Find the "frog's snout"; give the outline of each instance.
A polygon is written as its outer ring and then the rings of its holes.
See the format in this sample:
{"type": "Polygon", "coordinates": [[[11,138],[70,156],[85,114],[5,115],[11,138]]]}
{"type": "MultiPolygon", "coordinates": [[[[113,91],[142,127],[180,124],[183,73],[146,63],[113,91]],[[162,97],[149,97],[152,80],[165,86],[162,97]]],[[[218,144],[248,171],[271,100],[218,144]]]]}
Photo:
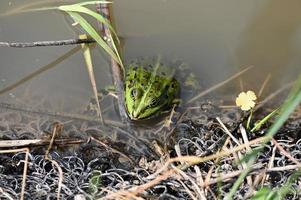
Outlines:
{"type": "Polygon", "coordinates": [[[137,110],[133,110],[132,115],[131,115],[133,120],[134,120],[138,119],[139,115],[139,112],[137,110]]]}

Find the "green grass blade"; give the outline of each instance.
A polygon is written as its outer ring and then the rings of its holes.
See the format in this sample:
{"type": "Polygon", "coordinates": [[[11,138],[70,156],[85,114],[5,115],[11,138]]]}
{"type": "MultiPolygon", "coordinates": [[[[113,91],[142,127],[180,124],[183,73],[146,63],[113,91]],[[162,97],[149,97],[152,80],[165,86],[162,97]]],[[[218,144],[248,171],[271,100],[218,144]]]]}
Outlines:
{"type": "Polygon", "coordinates": [[[266,187],[261,188],[258,192],[257,190],[256,194],[250,199],[253,200],[281,200],[280,196],[276,193],[278,192],[273,191],[270,189],[266,187]]]}
{"type": "MultiPolygon", "coordinates": [[[[280,109],[280,113],[274,123],[268,131],[266,135],[268,138],[272,138],[277,132],[289,117],[289,116],[301,102],[301,73],[294,85],[293,89],[291,91],[287,99],[282,105],[280,109]]],[[[246,168],[244,171],[238,178],[233,185],[230,191],[226,197],[226,199],[232,199],[233,196],[238,188],[238,187],[243,181],[247,175],[246,171],[249,171],[250,168],[255,161],[254,159],[253,161],[248,163],[246,168]]]]}
{"type": "Polygon", "coordinates": [[[67,12],[74,20],[78,22],[85,31],[101,46],[115,61],[121,65],[122,65],[120,60],[118,56],[116,54],[111,48],[101,37],[93,27],[81,16],[77,13],[73,12],[67,12]]]}
{"type": "Polygon", "coordinates": [[[263,124],[264,124],[272,117],[276,114],[277,114],[277,113],[279,109],[278,108],[276,109],[270,113],[262,119],[255,123],[255,126],[251,129],[251,133],[252,132],[259,130],[263,124]]]}
{"type": "Polygon", "coordinates": [[[89,15],[93,17],[97,20],[102,23],[109,28],[112,33],[114,34],[115,38],[119,39],[118,38],[117,33],[116,33],[109,20],[106,19],[106,18],[99,14],[87,8],[77,4],[73,4],[75,5],[69,5],[59,6],[58,9],[67,12],[74,12],[83,13],[89,15]]]}
{"type": "Polygon", "coordinates": [[[60,7],[65,7],[80,6],[82,7],[86,5],[101,4],[109,4],[114,2],[107,1],[103,1],[97,0],[99,1],[89,1],[75,4],[69,5],[63,5],[56,7],[58,6],[52,7],[53,6],[49,7],[36,8],[24,10],[21,12],[28,12],[41,11],[54,10],[58,9],[61,10],[60,7]]]}
{"type": "MultiPolygon", "coordinates": [[[[269,130],[267,134],[267,136],[273,137],[281,127],[288,118],[289,116],[300,103],[301,101],[301,90],[295,90],[295,91],[288,100],[288,101],[285,102],[281,109],[281,113],[273,125],[269,130]]],[[[297,82],[298,83],[299,83],[296,87],[299,85],[299,89],[301,85],[301,81],[297,82]]],[[[298,78],[301,80],[301,76],[298,78]]]]}
{"type": "Polygon", "coordinates": [[[35,8],[23,10],[20,10],[19,13],[33,12],[42,11],[56,10],[60,7],[44,7],[42,8],[35,8]]]}
{"type": "Polygon", "coordinates": [[[247,125],[246,126],[249,131],[250,128],[251,119],[253,115],[253,110],[251,110],[250,114],[247,120],[247,125]]]}
{"type": "Polygon", "coordinates": [[[256,160],[255,157],[252,157],[247,164],[246,168],[244,168],[244,169],[240,175],[234,183],[231,189],[224,199],[227,200],[232,200],[234,195],[243,181],[244,181],[245,177],[247,176],[251,169],[252,163],[256,160]]]}

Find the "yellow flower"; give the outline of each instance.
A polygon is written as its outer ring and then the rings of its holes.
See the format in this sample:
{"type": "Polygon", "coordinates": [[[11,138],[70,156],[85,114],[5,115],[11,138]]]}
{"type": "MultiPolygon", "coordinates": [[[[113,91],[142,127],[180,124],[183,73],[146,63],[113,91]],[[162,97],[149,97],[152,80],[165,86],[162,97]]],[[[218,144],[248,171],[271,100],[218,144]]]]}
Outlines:
{"type": "Polygon", "coordinates": [[[255,105],[255,101],[257,98],[254,92],[252,91],[249,91],[245,92],[241,92],[236,99],[236,105],[240,107],[241,107],[242,110],[247,111],[254,107],[255,105]]]}

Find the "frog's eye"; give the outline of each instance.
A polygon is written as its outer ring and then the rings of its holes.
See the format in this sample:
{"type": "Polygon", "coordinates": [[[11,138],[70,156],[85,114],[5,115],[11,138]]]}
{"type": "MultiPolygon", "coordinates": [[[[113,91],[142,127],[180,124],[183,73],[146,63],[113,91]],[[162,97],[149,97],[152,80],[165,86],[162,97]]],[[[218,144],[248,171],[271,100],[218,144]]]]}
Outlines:
{"type": "Polygon", "coordinates": [[[133,88],[135,89],[132,89],[131,94],[132,99],[136,100],[137,98],[138,100],[140,93],[139,95],[139,90],[137,88],[133,88]]]}
{"type": "Polygon", "coordinates": [[[176,88],[176,85],[173,81],[171,84],[171,88],[174,88],[172,89],[176,88]]]}
{"type": "Polygon", "coordinates": [[[156,107],[159,103],[160,99],[158,98],[154,98],[150,100],[149,103],[149,107],[156,107]]]}

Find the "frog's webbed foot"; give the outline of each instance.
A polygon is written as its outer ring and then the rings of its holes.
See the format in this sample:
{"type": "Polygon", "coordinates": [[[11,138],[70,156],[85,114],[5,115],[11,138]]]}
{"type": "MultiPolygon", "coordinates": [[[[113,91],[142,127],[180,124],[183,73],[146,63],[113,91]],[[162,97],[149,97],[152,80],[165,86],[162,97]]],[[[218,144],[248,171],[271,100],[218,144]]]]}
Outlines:
{"type": "Polygon", "coordinates": [[[117,99],[118,98],[116,93],[117,93],[115,86],[111,85],[109,86],[108,86],[103,89],[102,88],[99,92],[98,90],[98,94],[97,92],[98,96],[100,99],[106,96],[111,96],[117,99]]]}
{"type": "Polygon", "coordinates": [[[173,105],[182,106],[183,102],[183,100],[178,98],[176,100],[175,98],[172,102],[173,105]]]}

